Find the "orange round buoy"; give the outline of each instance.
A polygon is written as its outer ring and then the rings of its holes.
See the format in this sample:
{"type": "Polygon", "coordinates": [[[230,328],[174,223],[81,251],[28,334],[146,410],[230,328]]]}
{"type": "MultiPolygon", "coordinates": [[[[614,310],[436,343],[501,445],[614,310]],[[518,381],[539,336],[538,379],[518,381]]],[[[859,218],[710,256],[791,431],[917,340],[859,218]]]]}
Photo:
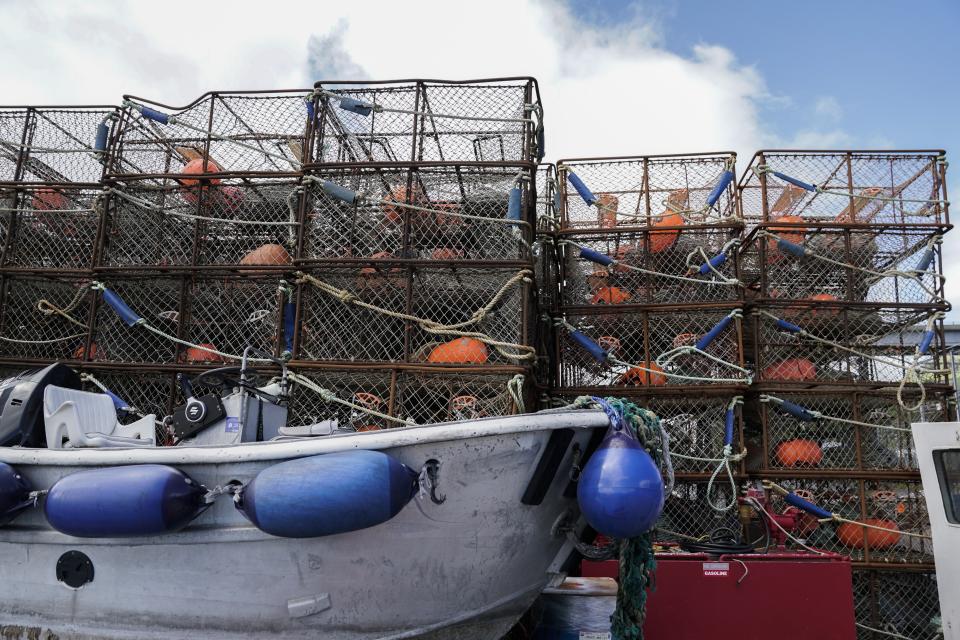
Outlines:
{"type": "Polygon", "coordinates": [[[879,519],[864,519],[862,523],[883,528],[883,531],[862,526],[858,523],[842,523],[836,528],[837,539],[845,546],[856,549],[862,549],[864,545],[864,538],[871,549],[887,549],[896,545],[900,539],[900,531],[898,525],[893,520],[879,519]]]}
{"type": "Polygon", "coordinates": [[[32,197],[31,203],[33,210],[40,211],[63,210],[68,209],[67,200],[64,194],[60,191],[54,189],[46,188],[37,190],[32,197]]]}
{"type": "Polygon", "coordinates": [[[219,192],[219,201],[225,210],[231,212],[235,212],[239,209],[245,198],[243,190],[236,186],[228,185],[222,187],[219,192]]]}
{"type": "Polygon", "coordinates": [[[617,224],[617,215],[619,202],[618,198],[611,194],[603,193],[597,194],[596,204],[598,212],[598,220],[600,228],[614,228],[617,224]]]}
{"type": "MultiPolygon", "coordinates": [[[[670,249],[676,242],[680,234],[680,228],[660,231],[651,231],[649,243],[651,253],[658,253],[670,249]]],[[[682,217],[679,213],[670,213],[662,217],[651,226],[655,227],[680,227],[684,225],[684,221],[682,217]]]]}
{"type": "Polygon", "coordinates": [[[822,449],[816,441],[804,439],[796,439],[782,442],[776,447],[776,457],[781,464],[788,467],[807,466],[817,466],[821,461],[823,456],[822,449]]]}
{"type": "Polygon", "coordinates": [[[188,175],[197,175],[197,178],[185,178],[181,180],[181,184],[186,188],[183,193],[184,199],[191,204],[195,204],[199,201],[200,193],[207,190],[208,186],[199,186],[202,182],[211,185],[219,185],[221,181],[219,178],[201,178],[201,176],[211,173],[217,173],[221,171],[220,167],[216,163],[211,160],[207,160],[206,165],[207,169],[204,171],[204,158],[196,158],[189,161],[184,167],[181,173],[188,175]]]}
{"type": "MultiPolygon", "coordinates": [[[[794,244],[801,245],[805,242],[807,227],[770,227],[770,232],[776,235],[781,239],[794,244]]],[[[767,263],[777,262],[785,257],[784,253],[777,246],[778,238],[769,238],[767,242],[767,263]]],[[[801,223],[805,221],[800,216],[788,215],[777,217],[774,222],[789,223],[801,223]]]]}
{"type": "Polygon", "coordinates": [[[431,257],[435,260],[458,260],[464,258],[464,253],[462,250],[450,248],[437,248],[432,251],[431,257]]]}
{"type": "Polygon", "coordinates": [[[85,345],[80,345],[72,354],[73,359],[78,360],[86,360],[89,352],[89,360],[96,360],[98,352],[98,343],[92,342],[88,351],[85,345]]]}
{"type": "Polygon", "coordinates": [[[591,299],[590,304],[596,305],[601,304],[605,304],[609,305],[616,304],[621,304],[629,300],[630,296],[629,292],[614,286],[600,286],[591,299]]]}
{"type": "MultiPolygon", "coordinates": [[[[811,317],[834,317],[839,314],[839,310],[835,308],[818,309],[815,305],[811,311],[811,317]]],[[[820,293],[812,296],[808,299],[813,302],[833,303],[837,302],[837,298],[831,294],[825,293],[820,293]]]]}
{"type": "Polygon", "coordinates": [[[488,361],[488,350],[486,344],[474,338],[462,337],[435,347],[428,356],[428,361],[432,363],[471,364],[482,364],[488,361]]]}
{"type": "MultiPolygon", "coordinates": [[[[413,195],[412,202],[408,202],[408,190],[406,186],[402,186],[393,188],[385,199],[400,203],[417,205],[421,199],[419,186],[415,185],[413,189],[413,195]]],[[[391,204],[383,203],[382,210],[387,221],[393,223],[402,223],[404,211],[408,210],[412,213],[422,213],[415,210],[409,209],[398,204],[391,204]]]]}
{"type": "Polygon", "coordinates": [[[763,379],[777,380],[800,381],[812,380],[816,378],[816,367],[812,362],[806,359],[788,359],[764,368],[761,375],[763,379]]]}
{"type": "Polygon", "coordinates": [[[642,364],[643,368],[635,367],[629,369],[619,377],[618,384],[642,386],[661,386],[667,384],[667,377],[662,373],[663,369],[655,363],[651,362],[646,362],[642,364]]]}
{"type": "MultiPolygon", "coordinates": [[[[188,363],[200,363],[225,362],[228,360],[220,355],[195,347],[188,347],[181,358],[188,363]]],[[[216,349],[215,345],[208,343],[204,343],[197,346],[209,349],[216,349]]]]}
{"type": "Polygon", "coordinates": [[[240,260],[240,265],[287,265],[291,264],[291,258],[288,252],[282,245],[274,244],[264,244],[248,253],[240,260]]]}

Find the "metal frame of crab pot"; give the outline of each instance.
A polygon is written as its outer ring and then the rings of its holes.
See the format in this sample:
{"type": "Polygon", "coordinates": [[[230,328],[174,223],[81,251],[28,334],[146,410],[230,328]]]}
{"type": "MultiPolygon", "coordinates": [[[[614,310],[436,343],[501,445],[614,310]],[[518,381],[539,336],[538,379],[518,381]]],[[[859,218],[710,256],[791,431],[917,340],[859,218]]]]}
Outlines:
{"type": "Polygon", "coordinates": [[[784,215],[801,216],[804,223],[837,223],[855,226],[861,224],[906,225],[949,225],[945,154],[944,150],[824,150],[762,150],[755,153],[738,184],[738,200],[742,218],[749,223],[772,223],[784,215]],[[884,203],[875,199],[857,198],[860,194],[871,197],[898,197],[899,203],[884,203]],[[817,189],[840,192],[845,195],[823,193],[817,189]]]}
{"type": "Polygon", "coordinates": [[[906,638],[931,638],[937,636],[937,625],[932,620],[939,617],[940,613],[936,574],[931,568],[904,569],[900,568],[888,568],[868,569],[854,565],[853,582],[856,618],[857,623],[879,631],[875,632],[862,627],[858,629],[858,639],[863,640],[886,640],[894,633],[906,638]]]}
{"type": "Polygon", "coordinates": [[[747,289],[757,302],[773,302],[783,300],[826,300],[849,304],[864,303],[947,308],[943,284],[942,238],[953,226],[944,224],[924,225],[846,224],[798,221],[783,223],[760,223],[748,233],[740,249],[739,262],[747,289]]]}
{"type": "Polygon", "coordinates": [[[744,299],[744,288],[739,284],[740,276],[738,245],[744,228],[740,223],[687,226],[638,227],[619,227],[608,229],[579,230],[567,229],[556,234],[560,281],[565,283],[560,302],[562,306],[580,306],[596,298],[605,304],[645,304],[736,303],[744,299]],[[665,244],[660,238],[665,234],[674,234],[665,244]],[[620,290],[624,295],[613,295],[620,290]],[[717,283],[721,277],[726,283],[717,283]]]}
{"type": "Polygon", "coordinates": [[[372,259],[415,263],[450,262],[480,266],[532,265],[531,245],[536,218],[536,200],[535,165],[522,162],[479,163],[475,162],[418,162],[372,163],[349,163],[314,165],[307,168],[303,179],[302,232],[297,254],[299,263],[306,265],[342,264],[368,261],[372,259]]]}
{"type": "Polygon", "coordinates": [[[456,81],[425,79],[404,79],[380,81],[318,81],[311,96],[312,118],[310,149],[312,163],[424,161],[537,162],[544,155],[543,112],[537,80],[530,76],[456,81]]]}
{"type": "Polygon", "coordinates": [[[743,333],[742,319],[737,316],[742,307],[729,303],[702,303],[696,304],[630,305],[584,305],[563,307],[555,318],[556,390],[568,395],[614,395],[631,394],[646,388],[658,393],[691,392],[700,393],[706,389],[716,389],[739,395],[748,387],[744,374],[726,365],[712,363],[709,358],[698,354],[680,355],[676,372],[681,375],[710,379],[702,381],[689,380],[640,371],[615,373],[609,364],[609,352],[620,361],[650,369],[646,364],[675,349],[700,346],[704,351],[736,367],[744,368],[743,333]],[[684,358],[694,359],[685,363],[684,358]]]}
{"type": "Polygon", "coordinates": [[[942,309],[922,305],[852,304],[805,300],[780,301],[749,305],[745,315],[745,345],[748,360],[755,366],[755,382],[780,385],[785,388],[801,388],[822,385],[868,388],[896,387],[914,362],[918,349],[920,369],[926,370],[923,382],[927,388],[948,385],[948,376],[940,371],[945,365],[942,309]],[[866,343],[864,336],[876,336],[875,340],[866,343]]]}
{"type": "Polygon", "coordinates": [[[758,384],[751,392],[748,414],[749,437],[748,450],[757,453],[748,457],[748,472],[763,478],[793,477],[885,479],[918,480],[919,472],[910,427],[911,423],[919,421],[945,422],[954,419],[956,412],[951,391],[942,387],[929,390],[920,408],[912,410],[922,399],[915,389],[904,394],[906,408],[899,405],[895,389],[849,390],[830,387],[788,390],[776,385],[758,384]]]}
{"type": "Polygon", "coordinates": [[[557,162],[561,229],[583,231],[651,225],[670,211],[696,212],[704,217],[703,224],[739,224],[735,173],[736,153],[727,152],[563,159],[557,162]],[[618,217],[625,217],[628,224],[621,224],[618,217]],[[708,217],[704,214],[715,209],[715,213],[708,217]]]}
{"type": "MultiPolygon", "coordinates": [[[[732,495],[729,481],[723,473],[715,480],[712,492],[708,495],[709,480],[703,477],[697,478],[687,478],[677,475],[673,490],[665,501],[663,510],[652,533],[655,543],[677,543],[708,535],[711,531],[722,528],[731,530],[735,533],[740,531],[741,525],[737,507],[721,511],[711,507],[708,498],[715,503],[723,503],[735,500],[736,496],[732,495]]],[[[738,491],[745,478],[741,473],[735,473],[734,478],[738,491]]]]}
{"type": "Polygon", "coordinates": [[[115,133],[114,124],[117,117],[118,107],[110,105],[57,106],[35,105],[31,106],[0,106],[0,185],[98,185],[104,174],[109,144],[115,133]]]}
{"type": "Polygon", "coordinates": [[[305,97],[312,92],[308,89],[289,90],[213,91],[205,93],[185,106],[173,106],[137,96],[125,95],[109,150],[110,160],[105,177],[119,179],[177,174],[192,160],[202,160],[201,171],[205,179],[215,179],[223,172],[244,173],[253,176],[299,172],[309,157],[310,127],[312,120],[305,97]]]}

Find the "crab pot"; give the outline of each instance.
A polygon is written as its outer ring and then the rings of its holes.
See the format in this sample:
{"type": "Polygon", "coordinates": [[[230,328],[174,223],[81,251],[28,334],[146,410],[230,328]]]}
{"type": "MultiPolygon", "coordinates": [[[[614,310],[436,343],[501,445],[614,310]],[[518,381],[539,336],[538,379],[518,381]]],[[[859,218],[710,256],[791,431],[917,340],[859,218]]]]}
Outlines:
{"type": "Polygon", "coordinates": [[[726,324],[702,349],[711,356],[743,368],[741,320],[737,318],[724,321],[736,307],[721,305],[699,305],[660,307],[624,306],[618,308],[597,306],[586,311],[566,312],[566,320],[591,341],[618,360],[630,363],[630,367],[601,364],[565,329],[558,330],[556,351],[559,359],[559,387],[564,394],[620,395],[647,390],[668,392],[691,386],[704,387],[714,386],[739,387],[746,384],[743,373],[696,353],[681,355],[663,366],[657,365],[657,359],[675,349],[695,346],[722,323],[726,324]],[[642,367],[648,371],[631,367],[642,367]]]}
{"type": "Polygon", "coordinates": [[[461,367],[527,364],[504,356],[496,349],[459,333],[480,332],[498,341],[525,345],[530,344],[528,306],[531,302],[531,283],[521,282],[507,290],[481,320],[445,332],[433,333],[414,322],[396,315],[403,314],[445,325],[462,325],[493,300],[508,281],[519,273],[516,269],[445,266],[415,266],[380,262],[343,268],[314,269],[309,273],[318,280],[355,296],[355,300],[378,308],[374,311],[351,303],[309,284],[301,284],[302,304],[298,358],[325,362],[382,363],[402,362],[461,367]]]}
{"type": "Polygon", "coordinates": [[[946,228],[938,225],[861,225],[855,228],[816,220],[808,222],[798,218],[787,223],[758,225],[748,236],[741,251],[741,267],[745,284],[763,301],[798,300],[899,305],[944,305],[941,248],[934,240],[945,233],[946,228]]]}
{"type": "Polygon", "coordinates": [[[100,266],[110,268],[188,268],[196,266],[210,266],[258,272],[266,270],[290,268],[298,241],[300,196],[297,179],[272,179],[248,177],[230,177],[200,181],[193,179],[188,183],[172,179],[138,180],[117,186],[118,192],[110,196],[100,266]]]}
{"type": "Polygon", "coordinates": [[[728,242],[739,239],[741,226],[675,226],[671,228],[661,227],[646,227],[629,231],[610,230],[578,233],[562,233],[559,237],[562,259],[563,305],[578,305],[660,304],[706,302],[735,302],[743,298],[743,287],[738,284],[738,260],[736,247],[728,247],[728,242]]]}
{"type": "Polygon", "coordinates": [[[558,230],[561,204],[559,186],[556,167],[553,163],[540,163],[537,168],[535,179],[536,191],[536,213],[537,223],[536,228],[538,232],[549,233],[558,230]]]}
{"type": "MultiPolygon", "coordinates": [[[[560,160],[558,164],[558,182],[561,204],[561,224],[563,229],[583,231],[621,227],[661,225],[665,227],[690,226],[736,221],[737,216],[736,191],[731,171],[736,157],[732,152],[682,155],[560,160]],[[593,196],[594,202],[589,204],[575,186],[577,178],[593,196]]],[[[670,235],[665,231],[660,241],[666,243],[670,235]]]]}
{"type": "MultiPolygon", "coordinates": [[[[933,548],[930,540],[902,534],[906,532],[930,536],[930,528],[922,486],[919,480],[873,480],[837,478],[830,479],[791,478],[775,480],[781,485],[820,507],[850,520],[879,526],[885,530],[869,529],[854,523],[836,522],[819,523],[814,517],[804,517],[794,535],[804,540],[808,546],[847,555],[855,562],[871,566],[899,566],[906,568],[933,564],[933,548]]],[[[781,513],[789,506],[780,495],[771,494],[773,512],[781,513]]]]}
{"type": "Polygon", "coordinates": [[[727,529],[738,533],[740,525],[736,509],[721,512],[710,507],[709,500],[719,505],[729,503],[732,497],[729,482],[721,479],[715,483],[712,494],[707,494],[708,483],[703,480],[684,480],[678,479],[675,483],[672,492],[666,497],[663,510],[652,533],[656,542],[679,542],[693,538],[708,536],[714,530],[727,529]]]}
{"type": "Polygon", "coordinates": [[[842,393],[826,390],[782,392],[773,391],[769,393],[785,402],[759,402],[762,430],[762,446],[747,447],[764,451],[760,473],[772,470],[816,474],[834,471],[915,474],[918,468],[917,456],[909,430],[912,422],[947,421],[952,414],[948,395],[942,391],[929,391],[925,401],[917,409],[912,408],[922,400],[915,390],[904,394],[905,407],[900,407],[894,389],[865,393],[842,393]],[[876,426],[850,424],[839,420],[858,422],[876,426]]]}
{"type": "Polygon", "coordinates": [[[521,164],[488,167],[418,164],[403,167],[357,164],[342,168],[316,168],[306,183],[304,241],[303,260],[314,263],[338,263],[370,259],[399,259],[450,262],[529,262],[535,211],[533,183],[530,170],[521,164]]]}
{"type": "Polygon", "coordinates": [[[85,293],[81,290],[90,282],[89,276],[54,276],[40,277],[24,275],[18,276],[8,275],[0,278],[0,353],[6,359],[34,362],[64,360],[81,360],[85,358],[88,335],[88,322],[93,293],[87,289],[85,293]],[[54,307],[64,311],[73,321],[58,313],[43,313],[37,305],[43,302],[48,310],[54,307]]]}
{"type": "MultiPolygon", "coordinates": [[[[934,320],[931,334],[926,335],[926,324],[934,309],[872,305],[847,306],[830,303],[799,301],[794,303],[775,303],[761,308],[779,320],[755,312],[748,317],[747,329],[752,347],[751,353],[756,372],[755,381],[801,386],[816,384],[895,386],[903,380],[905,368],[912,366],[917,347],[930,340],[928,347],[918,362],[922,368],[941,371],[923,373],[924,385],[946,385],[948,376],[942,372],[946,365],[943,349],[942,321],[934,320]],[[796,333],[798,327],[810,335],[796,333]]],[[[911,382],[906,389],[916,388],[911,382]]]]}
{"type": "Polygon", "coordinates": [[[861,569],[853,571],[853,584],[856,621],[861,624],[886,633],[876,633],[862,628],[858,629],[858,640],[886,640],[892,632],[907,638],[937,638],[940,625],[940,608],[936,574],[933,570],[921,571],[910,571],[861,569]]]}
{"type": "MultiPolygon", "coordinates": [[[[339,368],[306,368],[306,364],[294,363],[294,368],[318,385],[334,393],[339,398],[358,406],[391,416],[424,424],[516,414],[518,409],[506,386],[516,373],[450,372],[433,369],[339,368]]],[[[298,385],[293,385],[289,423],[296,425],[335,420],[340,428],[358,431],[372,431],[403,426],[397,422],[368,414],[358,409],[326,401],[311,389],[298,385]]]]}
{"type": "Polygon", "coordinates": [[[45,187],[31,186],[0,188],[0,263],[5,270],[27,270],[66,271],[92,268],[94,248],[96,244],[102,199],[100,190],[66,185],[45,187]]]}
{"type": "Polygon", "coordinates": [[[327,83],[322,81],[316,83],[316,89],[330,91],[337,95],[319,94],[314,97],[313,106],[315,117],[312,128],[312,161],[316,163],[400,162],[406,161],[485,162],[534,162],[543,154],[539,88],[534,78],[508,78],[465,82],[448,82],[427,80],[372,83],[363,81],[327,83]],[[384,110],[371,112],[372,105],[386,109],[405,110],[408,114],[384,110]]]}
{"type": "Polygon", "coordinates": [[[208,92],[184,107],[174,107],[128,95],[129,100],[148,109],[146,117],[135,107],[124,106],[120,111],[107,174],[114,178],[166,174],[190,174],[184,177],[195,179],[197,174],[227,172],[285,173],[298,172],[305,157],[309,119],[305,98],[309,90],[295,91],[225,92],[208,92]],[[174,116],[175,122],[170,122],[167,116],[174,116]]]}
{"type": "Polygon", "coordinates": [[[746,221],[770,223],[791,215],[810,223],[842,223],[853,227],[861,225],[947,224],[945,173],[947,164],[942,161],[943,151],[863,152],[821,152],[764,150],[755,154],[739,185],[742,214],[746,221]],[[770,172],[756,172],[761,167],[767,167],[770,172]]]}
{"type": "Polygon", "coordinates": [[[111,117],[117,110],[111,106],[64,106],[60,107],[0,107],[0,137],[5,151],[0,158],[0,183],[18,183],[63,185],[72,183],[97,184],[104,174],[105,151],[113,129],[111,117]]]}

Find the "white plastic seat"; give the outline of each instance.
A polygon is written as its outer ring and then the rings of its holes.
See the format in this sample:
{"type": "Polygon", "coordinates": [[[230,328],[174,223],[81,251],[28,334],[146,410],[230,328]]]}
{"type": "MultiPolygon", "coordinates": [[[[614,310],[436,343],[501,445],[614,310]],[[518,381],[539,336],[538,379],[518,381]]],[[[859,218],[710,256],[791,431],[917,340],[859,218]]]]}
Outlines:
{"type": "Polygon", "coordinates": [[[48,448],[105,447],[155,447],[155,415],[148,415],[130,425],[119,424],[114,403],[107,394],[93,393],[49,385],[44,389],[44,418],[46,439],[48,448]]]}

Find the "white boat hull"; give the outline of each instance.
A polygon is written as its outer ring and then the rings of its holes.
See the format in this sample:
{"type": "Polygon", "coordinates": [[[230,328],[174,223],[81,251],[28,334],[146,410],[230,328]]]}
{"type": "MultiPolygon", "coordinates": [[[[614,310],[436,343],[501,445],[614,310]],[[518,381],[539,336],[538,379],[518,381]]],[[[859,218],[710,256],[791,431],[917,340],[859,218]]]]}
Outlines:
{"type": "Polygon", "coordinates": [[[251,480],[260,470],[283,459],[358,448],[383,450],[416,470],[431,458],[441,461],[439,491],[447,497],[440,506],[418,496],[390,521],[365,530],[313,539],[279,539],[257,530],[223,497],[181,532],[160,537],[129,539],[84,539],[68,537],[50,528],[39,509],[31,511],[0,530],[0,629],[4,638],[48,631],[62,638],[235,638],[269,634],[273,637],[354,640],[373,638],[499,638],[549,582],[556,580],[565,540],[550,533],[557,519],[576,502],[563,496],[573,455],[569,445],[541,505],[522,505],[521,498],[552,432],[561,428],[574,428],[574,441],[583,449],[594,429],[606,426],[604,414],[592,411],[541,414],[305,440],[222,447],[79,451],[0,449],[0,459],[17,467],[38,488],[48,488],[59,478],[84,468],[136,462],[170,463],[208,487],[251,480]],[[94,580],[75,590],[58,581],[54,570],[61,555],[73,549],[85,553],[94,565],[94,580]]]}

